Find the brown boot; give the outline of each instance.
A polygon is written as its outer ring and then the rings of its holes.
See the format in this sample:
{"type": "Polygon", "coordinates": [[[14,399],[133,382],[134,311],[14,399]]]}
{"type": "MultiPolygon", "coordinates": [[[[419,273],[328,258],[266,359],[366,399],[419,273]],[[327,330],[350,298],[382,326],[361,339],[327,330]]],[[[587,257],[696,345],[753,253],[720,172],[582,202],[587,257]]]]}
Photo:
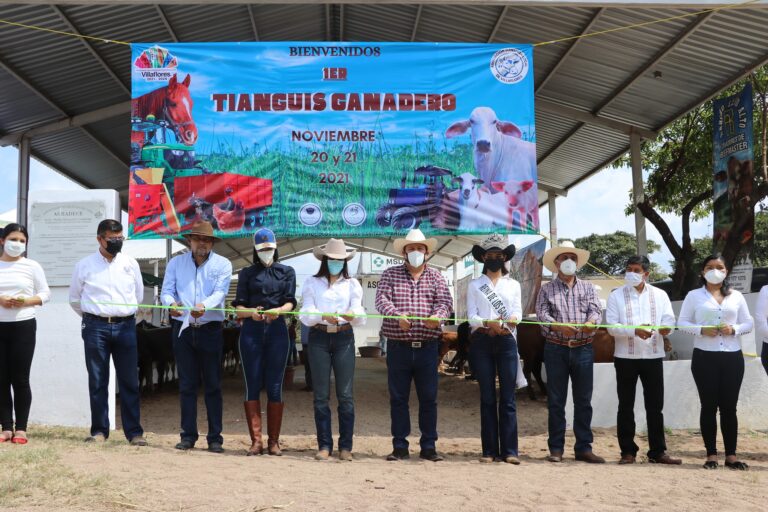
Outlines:
{"type": "Polygon", "coordinates": [[[282,402],[268,402],[267,407],[268,439],[268,455],[280,456],[282,455],[279,443],[279,438],[281,427],[284,405],[282,402]]]}
{"type": "Polygon", "coordinates": [[[247,456],[256,455],[260,455],[263,453],[262,430],[261,411],[260,400],[252,400],[250,401],[245,401],[244,405],[247,423],[252,443],[251,447],[247,452],[247,456]]]}

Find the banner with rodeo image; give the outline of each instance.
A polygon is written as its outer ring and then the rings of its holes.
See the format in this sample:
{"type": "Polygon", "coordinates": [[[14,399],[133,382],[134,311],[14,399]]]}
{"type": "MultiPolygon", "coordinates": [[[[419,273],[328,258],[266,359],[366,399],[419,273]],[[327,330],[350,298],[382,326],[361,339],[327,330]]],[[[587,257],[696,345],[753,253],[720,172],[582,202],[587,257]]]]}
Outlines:
{"type": "Polygon", "coordinates": [[[271,43],[152,43],[132,45],[132,115],[129,220],[132,238],[161,238],[177,236],[198,220],[210,221],[221,238],[245,237],[265,226],[281,237],[363,237],[390,236],[418,226],[427,235],[539,232],[533,89],[533,54],[531,45],[499,44],[277,42],[271,43]]]}
{"type": "Polygon", "coordinates": [[[713,249],[715,253],[722,253],[727,241],[736,238],[739,248],[729,280],[735,289],[746,293],[750,292],[752,275],[752,254],[754,242],[754,208],[751,201],[754,178],[753,145],[753,104],[752,85],[748,83],[740,93],[713,102],[714,137],[713,141],[714,185],[714,201],[713,206],[714,216],[713,249]]]}

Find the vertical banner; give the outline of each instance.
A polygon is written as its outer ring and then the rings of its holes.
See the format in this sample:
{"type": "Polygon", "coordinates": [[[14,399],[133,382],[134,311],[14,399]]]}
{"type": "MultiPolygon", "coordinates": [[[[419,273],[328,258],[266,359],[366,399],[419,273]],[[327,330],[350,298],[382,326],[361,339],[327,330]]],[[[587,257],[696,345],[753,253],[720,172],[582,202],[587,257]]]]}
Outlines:
{"type": "Polygon", "coordinates": [[[532,52],[531,45],[440,43],[359,43],[273,42],[267,43],[140,43],[132,45],[132,115],[129,220],[130,235],[135,238],[176,237],[197,220],[211,221],[218,237],[247,237],[264,225],[280,236],[313,237],[388,237],[418,226],[426,235],[539,232],[532,52]]]}
{"type": "Polygon", "coordinates": [[[741,92],[732,96],[714,101],[713,105],[714,139],[713,143],[714,183],[714,226],[713,241],[715,253],[721,253],[728,239],[737,236],[740,246],[729,280],[736,290],[750,292],[752,273],[752,254],[754,239],[754,212],[751,199],[754,179],[753,144],[753,105],[752,84],[747,84],[741,92]]]}
{"type": "Polygon", "coordinates": [[[542,239],[517,251],[510,263],[510,276],[519,282],[521,286],[522,295],[521,299],[523,315],[535,314],[536,299],[541,286],[543,269],[542,260],[546,247],[546,239],[542,239]]]}

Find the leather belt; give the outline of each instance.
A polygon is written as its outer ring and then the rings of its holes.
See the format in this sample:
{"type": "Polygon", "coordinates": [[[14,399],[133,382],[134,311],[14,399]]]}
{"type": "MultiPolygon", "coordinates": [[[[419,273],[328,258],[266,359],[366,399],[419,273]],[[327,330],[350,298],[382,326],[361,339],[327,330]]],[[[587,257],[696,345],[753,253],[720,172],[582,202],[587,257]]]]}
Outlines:
{"type": "Polygon", "coordinates": [[[411,348],[422,348],[429,343],[438,341],[440,340],[411,341],[397,340],[388,340],[386,341],[393,341],[411,348]]]}
{"type": "Polygon", "coordinates": [[[491,329],[486,327],[481,327],[476,329],[471,333],[474,334],[481,334],[488,335],[492,337],[499,337],[512,336],[511,332],[506,330],[505,329],[504,334],[498,335],[491,335],[491,329]]]}
{"type": "Polygon", "coordinates": [[[592,343],[593,338],[589,336],[589,338],[577,340],[563,340],[551,338],[546,338],[548,342],[561,346],[564,346],[570,348],[575,348],[583,346],[592,343]]]}
{"type": "Polygon", "coordinates": [[[322,331],[322,332],[333,333],[343,332],[352,329],[351,324],[347,323],[345,324],[337,325],[333,325],[317,324],[311,327],[313,328],[322,331]]]}
{"type": "Polygon", "coordinates": [[[83,317],[92,319],[104,322],[110,324],[114,324],[121,323],[126,321],[135,319],[135,315],[123,316],[122,317],[116,316],[102,316],[89,313],[83,311],[83,317]]]}

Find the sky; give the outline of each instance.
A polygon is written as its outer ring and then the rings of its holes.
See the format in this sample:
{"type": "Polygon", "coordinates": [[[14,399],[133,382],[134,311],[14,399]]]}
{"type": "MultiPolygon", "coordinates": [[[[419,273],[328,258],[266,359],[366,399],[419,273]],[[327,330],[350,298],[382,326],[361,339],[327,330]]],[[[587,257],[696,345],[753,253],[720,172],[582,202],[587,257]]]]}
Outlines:
{"type": "MultiPolygon", "coordinates": [[[[606,234],[621,230],[634,233],[634,218],[625,216],[624,212],[632,182],[630,169],[605,169],[570,190],[567,197],[557,199],[556,203],[558,226],[558,237],[575,239],[595,233],[606,234]]],[[[11,147],[0,147],[0,215],[16,208],[17,180],[17,150],[11,147]]],[[[30,191],[41,190],[78,190],[80,186],[33,159],[30,177],[30,191]]],[[[663,250],[649,256],[653,260],[667,270],[672,270],[669,262],[672,258],[659,234],[650,222],[646,222],[648,238],[659,243],[663,250]]],[[[711,235],[711,216],[692,224],[691,234],[695,239],[711,235]]],[[[312,274],[316,268],[316,262],[310,254],[296,259],[297,273],[312,274]]],[[[681,235],[681,222],[675,215],[663,215],[678,240],[681,235]]],[[[548,237],[549,231],[548,213],[546,205],[540,212],[541,226],[540,232],[548,237]]],[[[519,248],[537,240],[539,236],[512,237],[519,248]]],[[[146,241],[148,251],[158,244],[165,244],[161,241],[146,241]]],[[[356,262],[351,268],[357,268],[356,262]]]]}

